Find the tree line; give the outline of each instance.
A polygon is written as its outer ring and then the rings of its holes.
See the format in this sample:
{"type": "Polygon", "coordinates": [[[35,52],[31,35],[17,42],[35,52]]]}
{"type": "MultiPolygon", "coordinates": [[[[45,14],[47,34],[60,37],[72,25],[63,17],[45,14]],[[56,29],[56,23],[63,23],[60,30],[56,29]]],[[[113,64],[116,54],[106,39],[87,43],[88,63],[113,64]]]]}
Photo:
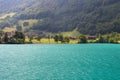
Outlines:
{"type": "Polygon", "coordinates": [[[25,42],[25,35],[21,32],[16,31],[14,34],[9,36],[9,35],[6,31],[5,33],[1,32],[0,35],[0,43],[3,44],[24,44],[25,42]]]}
{"type": "Polygon", "coordinates": [[[58,42],[65,43],[69,43],[70,41],[69,37],[63,37],[63,35],[55,35],[54,40],[54,41],[58,43],[58,42]]]}
{"type": "Polygon", "coordinates": [[[101,35],[102,34],[98,34],[96,39],[95,40],[91,40],[91,42],[89,42],[89,41],[85,35],[81,35],[79,38],[79,42],[77,43],[119,43],[120,39],[120,34],[116,32],[112,32],[112,33],[101,35]]]}
{"type": "MultiPolygon", "coordinates": [[[[83,43],[119,43],[120,39],[120,33],[114,32],[111,33],[102,35],[103,34],[100,34],[96,35],[96,39],[91,39],[93,40],[88,39],[86,35],[81,34],[78,39],[78,44],[83,43]]],[[[69,43],[70,42],[70,38],[68,37],[63,37],[63,35],[56,35],[54,36],[54,40],[57,44],[58,42],[65,43],[69,43]]]]}
{"type": "MultiPolygon", "coordinates": [[[[40,35],[34,36],[28,36],[29,42],[27,42],[25,41],[26,37],[24,34],[24,33],[17,31],[12,35],[11,35],[6,32],[5,33],[1,32],[0,33],[0,43],[3,44],[23,44],[28,43],[32,44],[33,43],[32,40],[34,39],[38,41],[40,42],[38,43],[41,43],[41,39],[45,37],[41,37],[40,35]]],[[[103,35],[101,34],[96,35],[96,39],[89,40],[86,35],[81,34],[78,39],[77,37],[76,39],[78,42],[78,44],[83,43],[119,43],[120,39],[120,34],[116,32],[113,32],[111,33],[103,35]]],[[[54,39],[55,43],[69,44],[71,40],[71,38],[70,37],[66,37],[66,36],[59,34],[54,35],[53,37],[49,36],[47,38],[50,44],[50,39],[54,39]]]]}

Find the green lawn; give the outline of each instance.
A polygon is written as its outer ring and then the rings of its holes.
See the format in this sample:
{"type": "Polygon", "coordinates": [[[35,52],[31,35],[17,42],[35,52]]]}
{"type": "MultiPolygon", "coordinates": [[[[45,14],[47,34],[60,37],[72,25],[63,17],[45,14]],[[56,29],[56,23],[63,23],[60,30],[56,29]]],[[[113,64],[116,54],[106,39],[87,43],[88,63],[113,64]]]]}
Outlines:
{"type": "MultiPolygon", "coordinates": [[[[32,43],[35,44],[61,44],[61,42],[56,43],[54,40],[55,39],[51,39],[43,38],[39,41],[35,39],[32,40],[32,43]]],[[[74,44],[78,43],[78,40],[70,40],[69,44],[74,44]]],[[[29,40],[28,37],[27,39],[26,37],[25,42],[27,42],[28,44],[29,40]]]]}
{"type": "Polygon", "coordinates": [[[4,19],[9,16],[9,17],[13,17],[16,13],[7,13],[9,14],[4,14],[0,16],[0,19],[4,19]]]}

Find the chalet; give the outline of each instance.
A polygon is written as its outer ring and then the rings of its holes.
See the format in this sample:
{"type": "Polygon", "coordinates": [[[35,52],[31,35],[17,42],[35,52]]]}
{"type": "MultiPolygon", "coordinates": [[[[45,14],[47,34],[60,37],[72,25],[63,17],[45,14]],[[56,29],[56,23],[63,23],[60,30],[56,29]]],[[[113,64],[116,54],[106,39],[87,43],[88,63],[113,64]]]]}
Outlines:
{"type": "Polygon", "coordinates": [[[33,33],[27,32],[29,33],[24,33],[25,36],[30,36],[35,37],[33,36],[38,36],[38,34],[34,33],[33,33]]]}
{"type": "Polygon", "coordinates": [[[27,32],[23,34],[28,37],[29,36],[35,37],[36,36],[46,37],[46,33],[44,32],[38,32],[40,33],[36,32],[37,33],[33,32],[27,32]]]}
{"type": "Polygon", "coordinates": [[[97,38],[97,36],[87,36],[87,39],[90,40],[96,40],[97,38]]]}
{"type": "Polygon", "coordinates": [[[77,40],[79,38],[73,37],[69,37],[70,40],[77,40]]]}
{"type": "Polygon", "coordinates": [[[13,32],[7,32],[7,35],[10,37],[14,35],[16,31],[11,31],[13,32]]]}

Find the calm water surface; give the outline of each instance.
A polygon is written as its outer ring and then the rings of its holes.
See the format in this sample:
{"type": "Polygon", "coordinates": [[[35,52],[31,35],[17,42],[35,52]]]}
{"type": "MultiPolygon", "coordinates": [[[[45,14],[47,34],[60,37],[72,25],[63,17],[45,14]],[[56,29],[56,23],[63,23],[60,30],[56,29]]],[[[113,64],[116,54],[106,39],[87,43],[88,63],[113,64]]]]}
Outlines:
{"type": "Polygon", "coordinates": [[[120,80],[120,45],[116,44],[83,44],[79,45],[0,45],[0,80],[120,80]]]}

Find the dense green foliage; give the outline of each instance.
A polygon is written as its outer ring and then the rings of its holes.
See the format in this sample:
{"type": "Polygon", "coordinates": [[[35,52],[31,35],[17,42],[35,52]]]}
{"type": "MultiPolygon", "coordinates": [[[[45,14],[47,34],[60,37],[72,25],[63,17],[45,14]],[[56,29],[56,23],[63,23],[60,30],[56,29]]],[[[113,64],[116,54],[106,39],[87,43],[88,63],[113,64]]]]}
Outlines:
{"type": "Polygon", "coordinates": [[[87,39],[86,36],[82,35],[78,38],[81,40],[77,43],[87,43],[87,39]]]}
{"type": "MultiPolygon", "coordinates": [[[[71,31],[75,29],[77,29],[80,33],[87,34],[95,34],[100,33],[102,34],[114,32],[120,32],[120,12],[119,14],[120,8],[120,0],[10,0],[12,1],[6,0],[0,0],[0,8],[4,7],[5,8],[0,11],[0,13],[16,12],[17,14],[13,17],[15,18],[9,21],[14,21],[14,23],[12,22],[13,24],[6,22],[3,27],[8,26],[14,25],[17,20],[36,19],[42,19],[42,22],[39,22],[33,26],[30,30],[39,30],[51,32],[60,32],[71,31]],[[8,4],[9,2],[9,6],[8,4]]],[[[25,26],[29,24],[25,23],[24,23],[25,26]]],[[[1,23],[0,25],[2,25],[1,23]]],[[[28,29],[27,31],[29,31],[28,29]]]]}
{"type": "Polygon", "coordinates": [[[42,37],[40,36],[38,36],[34,39],[38,39],[36,40],[40,41],[42,37]]]}
{"type": "Polygon", "coordinates": [[[120,34],[116,32],[112,32],[112,33],[104,35],[99,35],[99,40],[96,42],[103,43],[118,43],[120,40],[120,34]]]}
{"type": "Polygon", "coordinates": [[[4,44],[2,43],[7,44],[24,44],[25,42],[25,35],[21,32],[16,31],[14,35],[9,35],[11,36],[7,35],[10,33],[2,33],[2,35],[0,37],[0,43],[4,44]],[[1,39],[1,37],[2,37],[2,38],[1,39]]]}
{"type": "Polygon", "coordinates": [[[70,41],[69,37],[63,37],[63,35],[55,35],[54,37],[54,41],[58,43],[60,41],[62,43],[69,43],[70,41]]]}

